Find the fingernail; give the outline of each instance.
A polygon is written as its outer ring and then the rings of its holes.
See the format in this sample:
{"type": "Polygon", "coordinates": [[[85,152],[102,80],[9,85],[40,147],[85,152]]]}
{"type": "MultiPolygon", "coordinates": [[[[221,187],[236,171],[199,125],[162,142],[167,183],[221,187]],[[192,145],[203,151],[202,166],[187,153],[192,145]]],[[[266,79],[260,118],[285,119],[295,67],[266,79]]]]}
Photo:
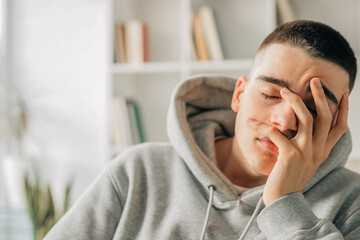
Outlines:
{"type": "Polygon", "coordinates": [[[286,88],[284,88],[282,89],[283,93],[288,94],[290,93],[290,90],[286,88]]]}
{"type": "Polygon", "coordinates": [[[321,81],[320,83],[320,79],[317,78],[313,81],[315,81],[315,86],[319,88],[323,87],[322,86],[321,81]]]}

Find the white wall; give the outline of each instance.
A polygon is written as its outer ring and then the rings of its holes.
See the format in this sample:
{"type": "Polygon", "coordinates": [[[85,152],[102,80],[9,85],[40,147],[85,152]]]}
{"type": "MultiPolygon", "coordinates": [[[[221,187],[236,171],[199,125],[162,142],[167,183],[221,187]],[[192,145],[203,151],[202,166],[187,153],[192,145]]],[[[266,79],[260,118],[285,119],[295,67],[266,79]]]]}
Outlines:
{"type": "Polygon", "coordinates": [[[107,70],[109,59],[108,18],[108,0],[9,0],[9,80],[20,84],[30,105],[30,139],[33,143],[32,152],[40,161],[43,171],[44,178],[50,179],[55,185],[58,196],[63,189],[64,180],[76,174],[74,198],[78,197],[103,167],[108,159],[107,132],[106,116],[107,112],[106,98],[108,82],[107,70]]]}

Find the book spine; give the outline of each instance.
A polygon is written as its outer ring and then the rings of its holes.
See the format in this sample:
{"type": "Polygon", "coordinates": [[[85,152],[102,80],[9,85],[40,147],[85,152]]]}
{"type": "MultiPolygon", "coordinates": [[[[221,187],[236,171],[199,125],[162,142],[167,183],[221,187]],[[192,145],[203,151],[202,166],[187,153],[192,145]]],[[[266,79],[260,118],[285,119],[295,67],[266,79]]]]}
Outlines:
{"type": "Polygon", "coordinates": [[[144,59],[143,54],[144,50],[143,49],[143,29],[142,22],[137,20],[128,21],[125,25],[126,47],[127,56],[128,62],[134,64],[138,64],[143,63],[144,59]]]}
{"type": "Polygon", "coordinates": [[[120,119],[120,122],[121,132],[123,136],[123,141],[125,146],[130,146],[134,144],[134,140],[132,136],[131,130],[131,126],[129,116],[128,109],[126,104],[126,100],[124,96],[120,95],[119,94],[116,98],[118,109],[118,119],[120,119]]]}
{"type": "Polygon", "coordinates": [[[127,100],[127,106],[129,114],[129,118],[131,127],[132,139],[133,137],[134,144],[136,144],[140,143],[139,131],[138,130],[136,116],[134,106],[135,103],[133,101],[129,100],[127,100]]]}
{"type": "Polygon", "coordinates": [[[119,62],[123,63],[127,62],[126,52],[125,33],[125,29],[124,24],[117,24],[115,28],[115,45],[116,57],[116,61],[119,62]]]}
{"type": "Polygon", "coordinates": [[[193,26],[194,14],[193,12],[190,8],[189,12],[190,24],[190,32],[189,36],[190,46],[190,56],[192,61],[197,61],[198,59],[198,58],[195,45],[194,32],[194,24],[193,26]]]}
{"type": "Polygon", "coordinates": [[[205,37],[203,31],[200,20],[198,15],[194,13],[193,23],[194,29],[194,31],[195,43],[198,55],[200,61],[205,61],[209,60],[209,56],[206,47],[205,37]]]}
{"type": "Polygon", "coordinates": [[[142,143],[146,141],[146,138],[141,116],[139,106],[134,102],[133,108],[134,110],[136,122],[138,132],[139,136],[139,142],[142,143]]]}
{"type": "Polygon", "coordinates": [[[142,24],[142,36],[143,42],[142,40],[143,48],[143,62],[148,62],[149,60],[149,32],[147,24],[143,23],[142,24]]]}
{"type": "Polygon", "coordinates": [[[224,59],[217,30],[212,9],[208,6],[203,6],[200,10],[199,12],[199,16],[201,24],[202,25],[205,37],[207,49],[209,50],[210,59],[213,60],[217,61],[221,61],[224,59]]]}
{"type": "Polygon", "coordinates": [[[129,113],[130,119],[132,126],[132,132],[134,140],[135,138],[135,143],[142,143],[146,141],[142,122],[138,105],[135,101],[129,100],[128,103],[129,113]]]}
{"type": "Polygon", "coordinates": [[[113,139],[113,142],[115,146],[120,147],[124,146],[125,144],[123,140],[124,138],[121,131],[121,119],[119,118],[120,114],[119,111],[119,107],[116,98],[112,98],[114,99],[111,99],[111,106],[110,113],[111,127],[112,125],[111,131],[113,139]]]}
{"type": "Polygon", "coordinates": [[[117,30],[118,26],[116,25],[115,24],[114,31],[114,36],[113,40],[114,50],[114,62],[120,62],[121,57],[120,56],[120,48],[117,34],[117,30]]]}
{"type": "Polygon", "coordinates": [[[279,14],[279,18],[280,24],[287,22],[289,22],[295,20],[295,16],[293,7],[292,6],[288,0],[277,0],[277,5],[279,14]]]}

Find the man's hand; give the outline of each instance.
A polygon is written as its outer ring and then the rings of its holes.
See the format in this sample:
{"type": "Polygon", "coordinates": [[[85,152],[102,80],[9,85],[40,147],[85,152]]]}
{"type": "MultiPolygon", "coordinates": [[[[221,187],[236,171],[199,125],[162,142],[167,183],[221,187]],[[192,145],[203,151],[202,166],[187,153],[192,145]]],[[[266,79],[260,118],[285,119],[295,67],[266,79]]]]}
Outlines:
{"type": "Polygon", "coordinates": [[[320,166],[328,156],[331,150],[347,129],[348,107],[348,93],[344,94],[341,100],[336,124],[332,127],[332,115],[329,108],[324,91],[318,78],[311,79],[310,85],[317,111],[317,116],[314,120],[311,114],[300,97],[294,93],[285,88],[281,90],[281,96],[289,102],[293,109],[298,119],[298,130],[296,136],[288,140],[277,128],[255,120],[248,121],[249,125],[256,129],[261,135],[269,138],[279,149],[279,154],[276,162],[269,176],[264,189],[263,198],[265,205],[269,205],[274,201],[286,195],[297,192],[301,192],[320,166]]]}

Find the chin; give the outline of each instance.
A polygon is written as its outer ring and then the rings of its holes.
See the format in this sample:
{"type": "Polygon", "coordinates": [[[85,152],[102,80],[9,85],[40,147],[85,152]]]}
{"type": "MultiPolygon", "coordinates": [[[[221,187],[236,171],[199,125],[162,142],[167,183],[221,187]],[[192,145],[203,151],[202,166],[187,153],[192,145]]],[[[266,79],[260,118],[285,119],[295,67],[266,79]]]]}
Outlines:
{"type": "Polygon", "coordinates": [[[271,155],[268,156],[253,156],[251,159],[251,161],[248,161],[250,165],[254,172],[256,172],[257,175],[262,175],[269,176],[276,162],[277,158],[276,157],[278,156],[271,155]]]}

